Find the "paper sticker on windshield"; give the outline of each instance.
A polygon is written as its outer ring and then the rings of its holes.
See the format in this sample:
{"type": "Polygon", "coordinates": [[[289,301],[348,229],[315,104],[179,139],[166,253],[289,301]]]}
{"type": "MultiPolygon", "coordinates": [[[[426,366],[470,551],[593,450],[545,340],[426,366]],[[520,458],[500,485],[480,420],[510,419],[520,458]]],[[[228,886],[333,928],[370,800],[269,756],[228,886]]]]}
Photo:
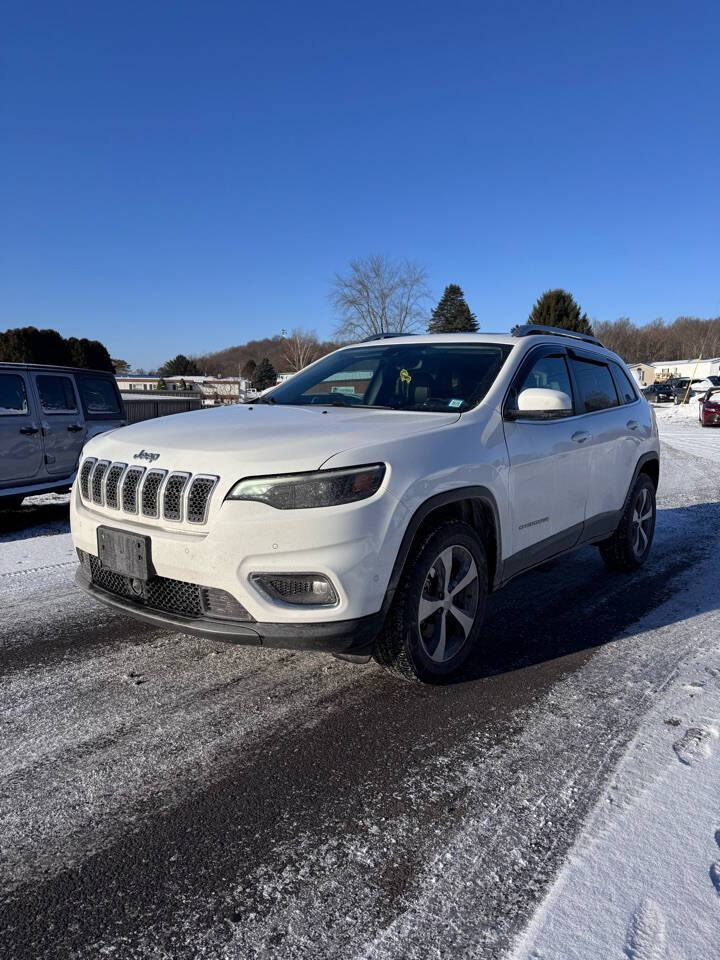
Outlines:
{"type": "Polygon", "coordinates": [[[411,383],[412,378],[407,369],[402,368],[399,375],[401,382],[406,383],[411,383]]]}
{"type": "Polygon", "coordinates": [[[456,398],[449,401],[448,406],[452,408],[457,408],[463,405],[463,399],[456,398]]]}

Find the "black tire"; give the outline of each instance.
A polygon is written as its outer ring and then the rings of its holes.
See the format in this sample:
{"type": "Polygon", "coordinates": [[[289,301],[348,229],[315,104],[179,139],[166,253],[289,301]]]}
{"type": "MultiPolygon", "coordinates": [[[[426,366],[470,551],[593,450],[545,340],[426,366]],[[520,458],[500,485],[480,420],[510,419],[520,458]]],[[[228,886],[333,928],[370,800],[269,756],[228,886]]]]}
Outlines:
{"type": "Polygon", "coordinates": [[[0,510],[12,510],[17,509],[24,503],[24,496],[11,496],[9,497],[0,498],[0,510]]]}
{"type": "Polygon", "coordinates": [[[483,623],[488,591],[487,559],[483,542],[473,527],[462,521],[447,521],[414,546],[404,570],[384,626],[376,642],[373,655],[376,662],[395,675],[408,680],[429,683],[445,680],[458,672],[477,647],[483,623]],[[421,620],[421,603],[428,616],[421,620]],[[467,581],[463,590],[457,590],[462,581],[467,581]],[[451,569],[446,576],[446,558],[451,569]]]}
{"type": "Polygon", "coordinates": [[[654,533],[656,518],[655,485],[647,474],[640,474],[636,481],[628,498],[620,524],[612,537],[598,545],[604,562],[610,569],[624,571],[638,570],[644,563],[651,549],[654,533]],[[642,519],[647,513],[647,519],[642,519]]]}

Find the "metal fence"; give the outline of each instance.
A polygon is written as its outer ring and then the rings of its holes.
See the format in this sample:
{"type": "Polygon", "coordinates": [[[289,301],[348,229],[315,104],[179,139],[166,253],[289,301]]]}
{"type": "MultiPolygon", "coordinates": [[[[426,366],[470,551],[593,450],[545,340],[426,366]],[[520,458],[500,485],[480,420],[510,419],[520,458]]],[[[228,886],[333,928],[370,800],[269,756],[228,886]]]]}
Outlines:
{"type": "Polygon", "coordinates": [[[168,415],[202,409],[202,398],[198,396],[156,396],[140,395],[137,391],[122,392],[128,423],[133,423],[168,415]]]}

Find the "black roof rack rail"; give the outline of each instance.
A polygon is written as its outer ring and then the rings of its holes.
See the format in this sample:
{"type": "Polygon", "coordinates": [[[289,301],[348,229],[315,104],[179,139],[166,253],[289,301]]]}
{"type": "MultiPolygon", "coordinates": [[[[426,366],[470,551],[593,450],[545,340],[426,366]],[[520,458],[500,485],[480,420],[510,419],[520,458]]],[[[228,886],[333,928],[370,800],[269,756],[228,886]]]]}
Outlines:
{"type": "Polygon", "coordinates": [[[359,342],[369,342],[379,340],[414,335],[409,332],[383,332],[364,338],[359,342]]]}
{"type": "Polygon", "coordinates": [[[515,337],[523,337],[533,335],[552,335],[568,337],[596,345],[604,348],[604,345],[598,339],[593,336],[561,328],[539,324],[529,324],[517,325],[511,329],[511,335],[515,337]]]}

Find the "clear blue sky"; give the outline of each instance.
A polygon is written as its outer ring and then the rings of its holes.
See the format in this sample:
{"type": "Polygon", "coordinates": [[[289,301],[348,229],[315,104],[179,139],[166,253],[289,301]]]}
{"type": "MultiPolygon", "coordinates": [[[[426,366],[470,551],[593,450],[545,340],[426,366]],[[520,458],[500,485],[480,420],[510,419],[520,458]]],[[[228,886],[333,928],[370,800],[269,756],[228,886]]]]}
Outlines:
{"type": "Polygon", "coordinates": [[[330,335],[334,322],[327,296],[333,276],[353,256],[377,252],[424,262],[437,297],[448,282],[460,283],[484,330],[504,330],[525,319],[537,295],[549,286],[567,286],[594,320],[628,315],[639,324],[660,317],[720,315],[720,3],[693,3],[339,2],[5,2],[0,37],[2,120],[0,127],[0,327],[33,324],[103,340],[112,353],[138,366],[154,366],[176,352],[199,353],[299,325],[330,335]]]}

